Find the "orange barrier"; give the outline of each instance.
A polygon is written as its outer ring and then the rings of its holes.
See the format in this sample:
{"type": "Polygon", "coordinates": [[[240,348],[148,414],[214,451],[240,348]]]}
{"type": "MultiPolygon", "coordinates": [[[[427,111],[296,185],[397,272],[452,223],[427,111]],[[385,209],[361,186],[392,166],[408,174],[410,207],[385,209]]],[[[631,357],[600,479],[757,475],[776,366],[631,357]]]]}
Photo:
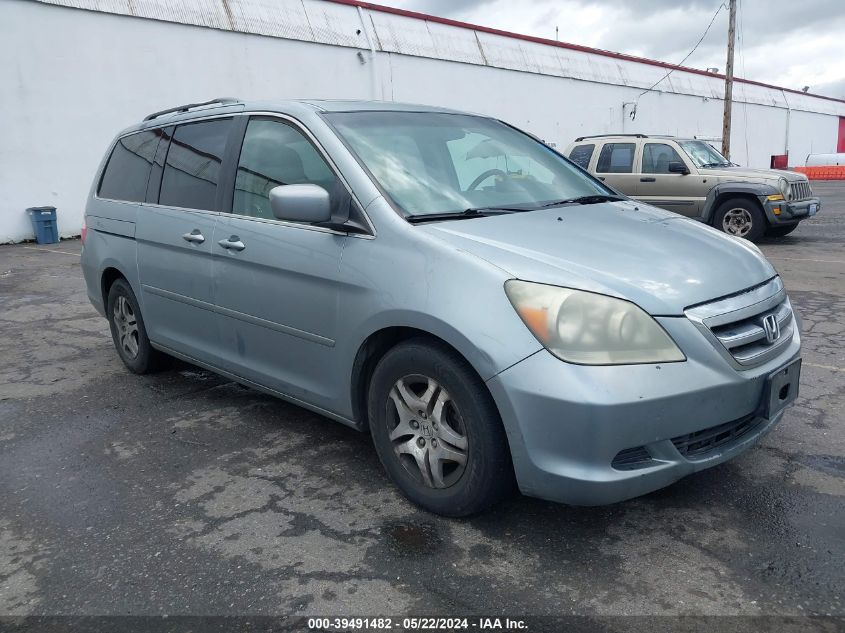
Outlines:
{"type": "Polygon", "coordinates": [[[792,170],[797,172],[806,174],[809,180],[845,180],[845,166],[817,166],[813,167],[793,167],[792,170]]]}

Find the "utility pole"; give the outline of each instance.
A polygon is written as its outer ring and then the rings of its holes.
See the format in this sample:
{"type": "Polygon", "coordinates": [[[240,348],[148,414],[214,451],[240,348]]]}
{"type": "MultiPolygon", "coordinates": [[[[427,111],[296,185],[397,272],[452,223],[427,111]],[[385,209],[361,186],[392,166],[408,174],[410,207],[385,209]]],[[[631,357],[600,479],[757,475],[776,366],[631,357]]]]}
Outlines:
{"type": "Polygon", "coordinates": [[[732,108],[733,71],[734,63],[735,28],[736,24],[736,10],[737,0],[730,0],[729,11],[729,22],[728,41],[727,58],[725,82],[725,90],[723,124],[722,141],[722,153],[726,158],[730,159],[731,118],[732,108]]]}

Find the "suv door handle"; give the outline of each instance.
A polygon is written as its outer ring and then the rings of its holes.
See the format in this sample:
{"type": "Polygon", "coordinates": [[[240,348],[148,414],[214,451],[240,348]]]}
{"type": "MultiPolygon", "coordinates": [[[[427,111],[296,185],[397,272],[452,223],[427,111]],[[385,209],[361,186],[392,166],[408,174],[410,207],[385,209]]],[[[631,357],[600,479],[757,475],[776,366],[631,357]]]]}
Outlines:
{"type": "Polygon", "coordinates": [[[218,244],[225,249],[230,250],[241,251],[245,249],[245,244],[240,240],[238,236],[232,235],[230,238],[218,241],[218,244]]]}
{"type": "Polygon", "coordinates": [[[187,233],[182,236],[184,240],[193,243],[197,244],[201,244],[206,240],[199,229],[194,229],[189,233],[187,233]]]}
{"type": "Polygon", "coordinates": [[[652,177],[641,177],[640,180],[640,182],[656,182],[656,178],[652,177]]]}

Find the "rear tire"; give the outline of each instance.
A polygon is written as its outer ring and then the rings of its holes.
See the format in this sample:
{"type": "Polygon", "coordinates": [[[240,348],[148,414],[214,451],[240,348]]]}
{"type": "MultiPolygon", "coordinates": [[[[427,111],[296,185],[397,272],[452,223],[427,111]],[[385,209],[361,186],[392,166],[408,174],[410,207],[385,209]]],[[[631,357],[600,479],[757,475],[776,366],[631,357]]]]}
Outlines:
{"type": "Polygon", "coordinates": [[[409,500],[428,511],[451,517],[468,516],[486,510],[514,490],[514,478],[508,441],[497,409],[485,385],[465,360],[448,347],[419,338],[401,343],[386,353],[375,368],[368,393],[368,412],[370,428],[376,450],[389,476],[409,500]]]}
{"type": "Polygon", "coordinates": [[[131,287],[125,279],[116,279],[109,289],[107,304],[107,314],[114,345],[122,361],[131,372],[138,374],[145,374],[160,370],[169,364],[170,357],[152,347],[146,332],[144,321],[137,300],[131,287]]]}
{"type": "Polygon", "coordinates": [[[724,232],[755,242],[762,238],[767,228],[765,217],[758,203],[741,197],[728,200],[719,206],[714,216],[714,227],[724,232]]]}
{"type": "Polygon", "coordinates": [[[772,237],[783,237],[791,233],[798,227],[798,223],[786,226],[772,226],[767,229],[766,235],[772,237]]]}

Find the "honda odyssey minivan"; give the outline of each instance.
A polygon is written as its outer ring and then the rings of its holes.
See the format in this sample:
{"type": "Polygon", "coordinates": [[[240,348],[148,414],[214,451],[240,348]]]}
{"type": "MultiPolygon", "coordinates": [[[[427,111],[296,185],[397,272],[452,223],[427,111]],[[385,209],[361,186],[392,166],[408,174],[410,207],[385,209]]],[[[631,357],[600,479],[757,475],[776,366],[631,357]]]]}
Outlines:
{"type": "Polygon", "coordinates": [[[437,108],[377,102],[301,101],[260,104],[220,99],[161,111],[120,133],[106,152],[88,198],[82,265],[91,302],[109,321],[116,350],[129,371],[146,374],[173,356],[369,433],[387,474],[410,500],[435,513],[459,517],[486,509],[516,486],[527,495],[578,505],[608,504],[641,495],[741,454],[774,426],[797,395],[800,367],[799,323],[778,274],[753,244],[687,218],[623,197],[534,137],[496,119],[437,108]]]}

